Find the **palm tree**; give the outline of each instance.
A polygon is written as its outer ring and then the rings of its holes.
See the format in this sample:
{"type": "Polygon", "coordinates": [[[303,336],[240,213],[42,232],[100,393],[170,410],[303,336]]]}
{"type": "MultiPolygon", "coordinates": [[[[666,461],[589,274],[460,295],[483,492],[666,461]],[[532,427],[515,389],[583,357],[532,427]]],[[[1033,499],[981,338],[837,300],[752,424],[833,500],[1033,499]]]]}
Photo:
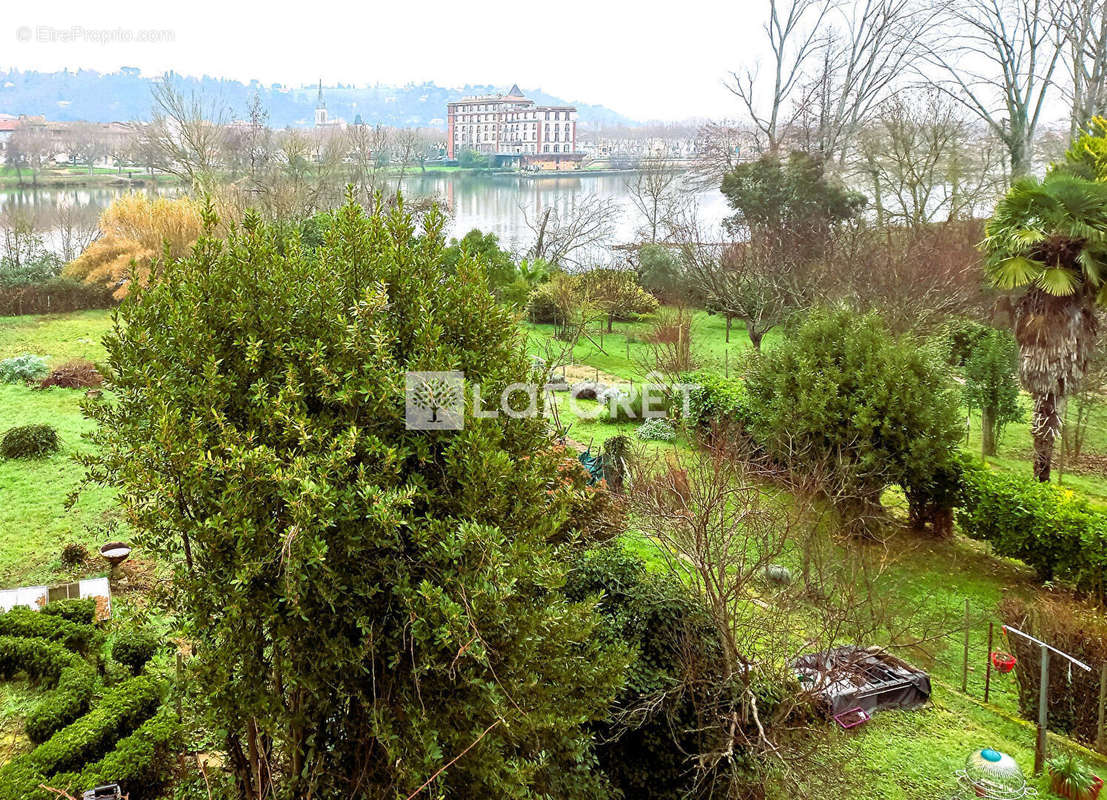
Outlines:
{"type": "Polygon", "coordinates": [[[1019,372],[1021,384],[1033,397],[1034,409],[1031,430],[1034,441],[1034,474],[1040,481],[1048,481],[1055,437],[1060,432],[1066,399],[1083,378],[1098,326],[1096,310],[1107,298],[1107,185],[1054,170],[1042,180],[1023,178],[1014,183],[988,223],[984,243],[987,275],[998,289],[1024,289],[1015,306],[1015,336],[1020,349],[1019,372]]]}

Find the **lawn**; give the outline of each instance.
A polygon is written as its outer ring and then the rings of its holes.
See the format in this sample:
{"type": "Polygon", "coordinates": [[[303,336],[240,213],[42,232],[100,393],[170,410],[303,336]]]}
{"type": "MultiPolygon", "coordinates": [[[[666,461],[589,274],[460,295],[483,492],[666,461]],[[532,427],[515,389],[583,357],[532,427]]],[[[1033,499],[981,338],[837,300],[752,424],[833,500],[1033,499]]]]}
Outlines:
{"type": "MultiPolygon", "coordinates": [[[[49,423],[57,427],[62,443],[62,451],[46,459],[27,461],[0,460],[0,586],[45,582],[69,576],[57,559],[63,546],[73,541],[97,547],[104,542],[105,526],[115,517],[110,492],[97,486],[86,488],[73,508],[65,510],[66,497],[79,487],[83,470],[72,457],[89,446],[81,437],[91,426],[79,410],[84,391],[55,388],[40,391],[26,386],[0,384],[0,431],[22,424],[49,423]]],[[[63,315],[0,317],[0,359],[28,353],[44,356],[52,367],[74,358],[102,359],[104,352],[99,340],[111,324],[108,311],[89,311],[63,315]]]]}
{"type": "MultiPolygon", "coordinates": [[[[840,559],[879,558],[884,564],[890,603],[927,607],[929,615],[949,621],[948,634],[937,646],[905,655],[930,671],[935,683],[934,706],[918,712],[885,712],[855,732],[845,733],[828,726],[818,734],[830,748],[824,757],[844,770],[851,782],[850,800],[931,800],[948,796],[953,774],[971,750],[988,745],[1012,754],[1027,771],[1032,763],[1034,728],[1018,720],[1013,678],[995,678],[990,706],[982,707],[987,628],[997,602],[1007,594],[1038,591],[1028,570],[1018,563],[993,557],[984,545],[959,537],[947,542],[926,539],[905,531],[880,544],[836,543],[840,559]],[[957,630],[968,599],[971,618],[971,665],[968,698],[960,694],[962,634],[957,630]]],[[[55,389],[41,392],[24,386],[0,385],[0,431],[17,424],[48,421],[60,430],[65,452],[37,462],[0,462],[0,586],[69,577],[57,558],[63,545],[72,540],[95,546],[102,542],[115,515],[110,492],[98,487],[87,488],[71,511],[64,508],[65,498],[79,485],[82,471],[70,456],[89,446],[80,436],[90,428],[80,411],[81,391],[55,389]]],[[[101,337],[110,327],[110,315],[102,310],[61,315],[0,318],[0,359],[29,352],[45,356],[53,366],[74,357],[102,359],[101,337]]],[[[648,323],[618,324],[615,331],[577,344],[573,361],[621,381],[641,381],[648,370],[648,347],[640,341],[649,328],[648,323]]],[[[694,316],[693,346],[702,367],[726,372],[751,346],[740,324],[733,327],[728,345],[723,319],[700,312],[694,316]]],[[[615,433],[632,434],[636,423],[613,424],[576,418],[565,393],[555,395],[563,423],[571,424],[570,438],[595,448],[615,433]]],[[[1028,471],[1029,436],[1025,423],[1009,427],[994,463],[1006,469],[1028,471]]],[[[1092,475],[1069,475],[1065,484],[1107,503],[1107,482],[1092,475]]],[[[531,354],[545,354],[551,333],[550,326],[525,325],[531,354]]],[[[0,718],[18,716],[26,697],[18,687],[0,695],[0,718]]],[[[629,548],[656,563],[656,543],[633,531],[623,538],[629,548]]],[[[1088,448],[1107,452],[1105,416],[1099,415],[1089,433],[1088,448]]],[[[659,455],[672,447],[688,452],[689,444],[682,436],[675,444],[650,444],[659,455]]],[[[971,422],[965,448],[979,451],[978,427],[971,422]]],[[[809,797],[830,795],[812,784],[809,797]]],[[[5,725],[0,723],[0,749],[5,725]]]]}

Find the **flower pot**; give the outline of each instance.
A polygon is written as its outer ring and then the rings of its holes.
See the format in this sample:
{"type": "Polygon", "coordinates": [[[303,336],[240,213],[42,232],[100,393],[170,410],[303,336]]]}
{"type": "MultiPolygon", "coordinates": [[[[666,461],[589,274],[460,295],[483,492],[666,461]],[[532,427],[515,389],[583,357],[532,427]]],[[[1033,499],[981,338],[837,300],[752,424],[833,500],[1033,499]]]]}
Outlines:
{"type": "Polygon", "coordinates": [[[1063,777],[1056,775],[1051,775],[1051,791],[1060,797],[1070,800],[1098,800],[1104,783],[1102,779],[1097,776],[1093,776],[1093,783],[1091,787],[1083,791],[1076,791],[1071,789],[1065,785],[1063,777]]]}

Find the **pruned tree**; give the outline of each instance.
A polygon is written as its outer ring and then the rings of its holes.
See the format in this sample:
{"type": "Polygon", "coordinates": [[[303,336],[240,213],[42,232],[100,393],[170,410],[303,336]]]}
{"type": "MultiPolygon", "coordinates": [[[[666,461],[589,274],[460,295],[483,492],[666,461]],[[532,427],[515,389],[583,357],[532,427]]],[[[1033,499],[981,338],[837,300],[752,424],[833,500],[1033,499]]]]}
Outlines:
{"type": "Polygon", "coordinates": [[[1057,20],[1051,16],[1048,0],[965,0],[957,3],[941,3],[941,30],[956,30],[956,37],[938,36],[926,48],[925,61],[938,71],[939,79],[927,78],[937,87],[962,104],[985,123],[1006,146],[1011,176],[1018,178],[1032,171],[1034,138],[1061,60],[1062,39],[1057,20]]]}
{"type": "Polygon", "coordinates": [[[627,319],[633,316],[651,313],[658,308],[658,301],[640,285],[635,272],[625,269],[602,268],[583,273],[582,280],[593,303],[606,315],[607,331],[611,333],[614,319],[627,319]]]}

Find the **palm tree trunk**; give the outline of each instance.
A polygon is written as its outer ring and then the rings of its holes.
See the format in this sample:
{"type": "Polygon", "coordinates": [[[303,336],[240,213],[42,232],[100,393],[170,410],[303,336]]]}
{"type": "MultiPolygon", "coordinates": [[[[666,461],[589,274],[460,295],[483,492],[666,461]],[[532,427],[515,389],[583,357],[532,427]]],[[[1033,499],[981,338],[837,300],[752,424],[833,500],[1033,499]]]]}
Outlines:
{"type": "Polygon", "coordinates": [[[1050,478],[1051,463],[1056,435],[1060,431],[1063,400],[1058,398],[1052,393],[1034,396],[1034,410],[1032,426],[1032,433],[1034,445],[1034,475],[1040,482],[1048,482],[1050,478]]]}

